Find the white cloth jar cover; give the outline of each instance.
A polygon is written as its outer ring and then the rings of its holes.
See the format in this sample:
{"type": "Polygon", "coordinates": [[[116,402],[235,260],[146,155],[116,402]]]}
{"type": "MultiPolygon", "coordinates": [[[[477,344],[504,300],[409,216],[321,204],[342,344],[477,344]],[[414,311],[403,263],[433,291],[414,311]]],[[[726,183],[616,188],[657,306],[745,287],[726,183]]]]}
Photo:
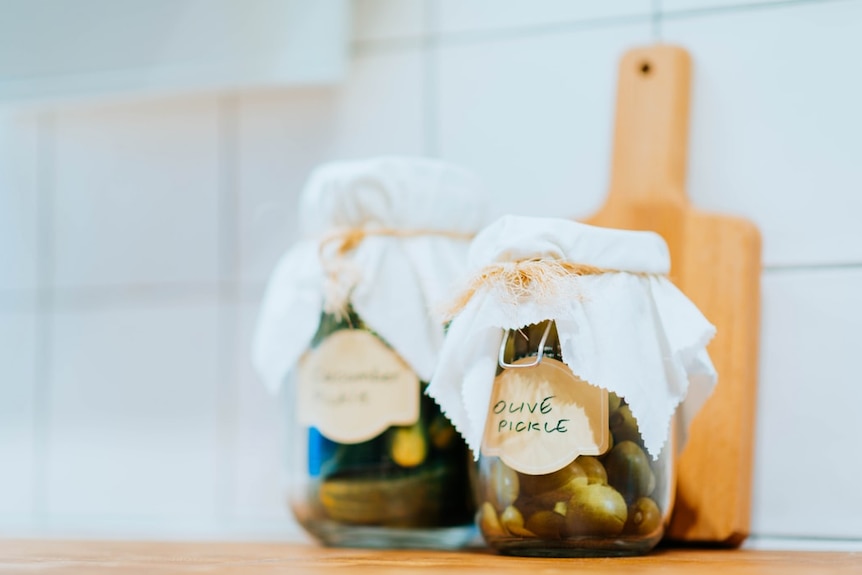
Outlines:
{"type": "Polygon", "coordinates": [[[322,310],[341,310],[348,301],[364,323],[391,345],[424,382],[430,380],[443,339],[443,328],[431,309],[448,295],[465,271],[470,237],[482,226],[486,211],[486,197],[476,178],[467,171],[442,162],[416,158],[383,157],[360,161],[338,162],[321,166],[312,173],[301,196],[299,211],[302,239],[283,256],[271,276],[258,319],[252,352],[254,366],[268,387],[276,392],[309,346],[319,326],[322,310]]]}
{"type": "Polygon", "coordinates": [[[498,353],[506,330],[517,329],[546,320],[555,320],[563,362],[581,379],[625,397],[637,422],[647,451],[656,459],[668,439],[671,419],[679,406],[681,419],[680,438],[683,442],[690,421],[706,400],[716,382],[716,374],[705,348],[716,331],[693,304],[666,277],[671,265],[666,242],[656,233],[606,229],[560,219],[505,216],[482,231],[472,242],[468,264],[475,280],[451,323],[437,369],[426,392],[436,400],[478,457],[498,362],[498,353]],[[540,281],[513,284],[511,280],[523,266],[538,266],[550,270],[540,281]],[[581,275],[561,266],[563,262],[596,268],[581,275]]]}

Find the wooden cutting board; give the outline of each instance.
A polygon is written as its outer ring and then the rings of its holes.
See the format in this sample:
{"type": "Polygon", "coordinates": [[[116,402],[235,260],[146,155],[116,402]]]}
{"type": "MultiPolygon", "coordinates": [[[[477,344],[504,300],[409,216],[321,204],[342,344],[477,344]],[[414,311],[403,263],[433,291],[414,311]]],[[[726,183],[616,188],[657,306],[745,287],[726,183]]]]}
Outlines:
{"type": "Polygon", "coordinates": [[[690,56],[680,47],[659,45],[628,51],[620,61],[610,188],[604,207],[586,221],[593,225],[658,232],[668,242],[672,260],[671,278],[717,328],[717,334],[708,350],[718,372],[718,386],[690,428],[689,440],[679,460],[677,498],[668,537],[673,540],[738,546],[749,533],[753,442],[758,350],[761,258],[760,235],[754,225],[745,219],[701,212],[692,206],[685,193],[691,64],[690,56]]]}

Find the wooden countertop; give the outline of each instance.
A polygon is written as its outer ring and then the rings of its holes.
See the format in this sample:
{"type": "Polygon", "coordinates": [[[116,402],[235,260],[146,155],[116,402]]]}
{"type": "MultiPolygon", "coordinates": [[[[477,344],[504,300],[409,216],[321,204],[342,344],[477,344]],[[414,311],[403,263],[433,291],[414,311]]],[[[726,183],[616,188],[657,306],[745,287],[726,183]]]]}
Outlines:
{"type": "Polygon", "coordinates": [[[0,542],[0,574],[25,575],[29,573],[70,575],[196,574],[264,575],[270,574],[308,575],[333,575],[356,574],[383,575],[399,573],[436,574],[448,572],[452,575],[526,573],[541,575],[572,573],[623,573],[627,575],[712,574],[731,575],[862,574],[862,553],[844,552],[797,552],[683,549],[660,549],[645,557],[594,559],[539,559],[504,557],[483,549],[473,549],[456,552],[331,549],[307,544],[183,543],[7,540],[0,542]]]}

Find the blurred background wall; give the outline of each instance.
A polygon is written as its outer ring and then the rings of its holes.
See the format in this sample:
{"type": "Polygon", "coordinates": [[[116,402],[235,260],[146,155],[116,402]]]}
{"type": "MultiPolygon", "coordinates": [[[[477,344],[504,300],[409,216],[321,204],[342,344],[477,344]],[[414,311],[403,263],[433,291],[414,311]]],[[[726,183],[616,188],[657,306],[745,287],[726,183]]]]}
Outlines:
{"type": "Polygon", "coordinates": [[[659,40],[688,47],[695,61],[688,194],[701,208],[749,217],[761,228],[764,240],[763,304],[753,534],[770,546],[797,539],[862,542],[861,432],[856,411],[862,401],[862,380],[857,365],[862,347],[862,82],[858,73],[862,42],[862,1],[620,0],[609,2],[542,0],[353,0],[350,69],[336,86],[232,90],[2,107],[0,126],[0,535],[55,535],[89,537],[280,538],[301,536],[285,509],[280,487],[283,429],[280,401],[266,394],[249,367],[249,339],[268,272],[296,235],[296,198],[311,167],[326,160],[390,153],[438,156],[476,170],[494,194],[497,213],[586,216],[601,205],[607,182],[617,59],[626,48],[659,40]]]}

